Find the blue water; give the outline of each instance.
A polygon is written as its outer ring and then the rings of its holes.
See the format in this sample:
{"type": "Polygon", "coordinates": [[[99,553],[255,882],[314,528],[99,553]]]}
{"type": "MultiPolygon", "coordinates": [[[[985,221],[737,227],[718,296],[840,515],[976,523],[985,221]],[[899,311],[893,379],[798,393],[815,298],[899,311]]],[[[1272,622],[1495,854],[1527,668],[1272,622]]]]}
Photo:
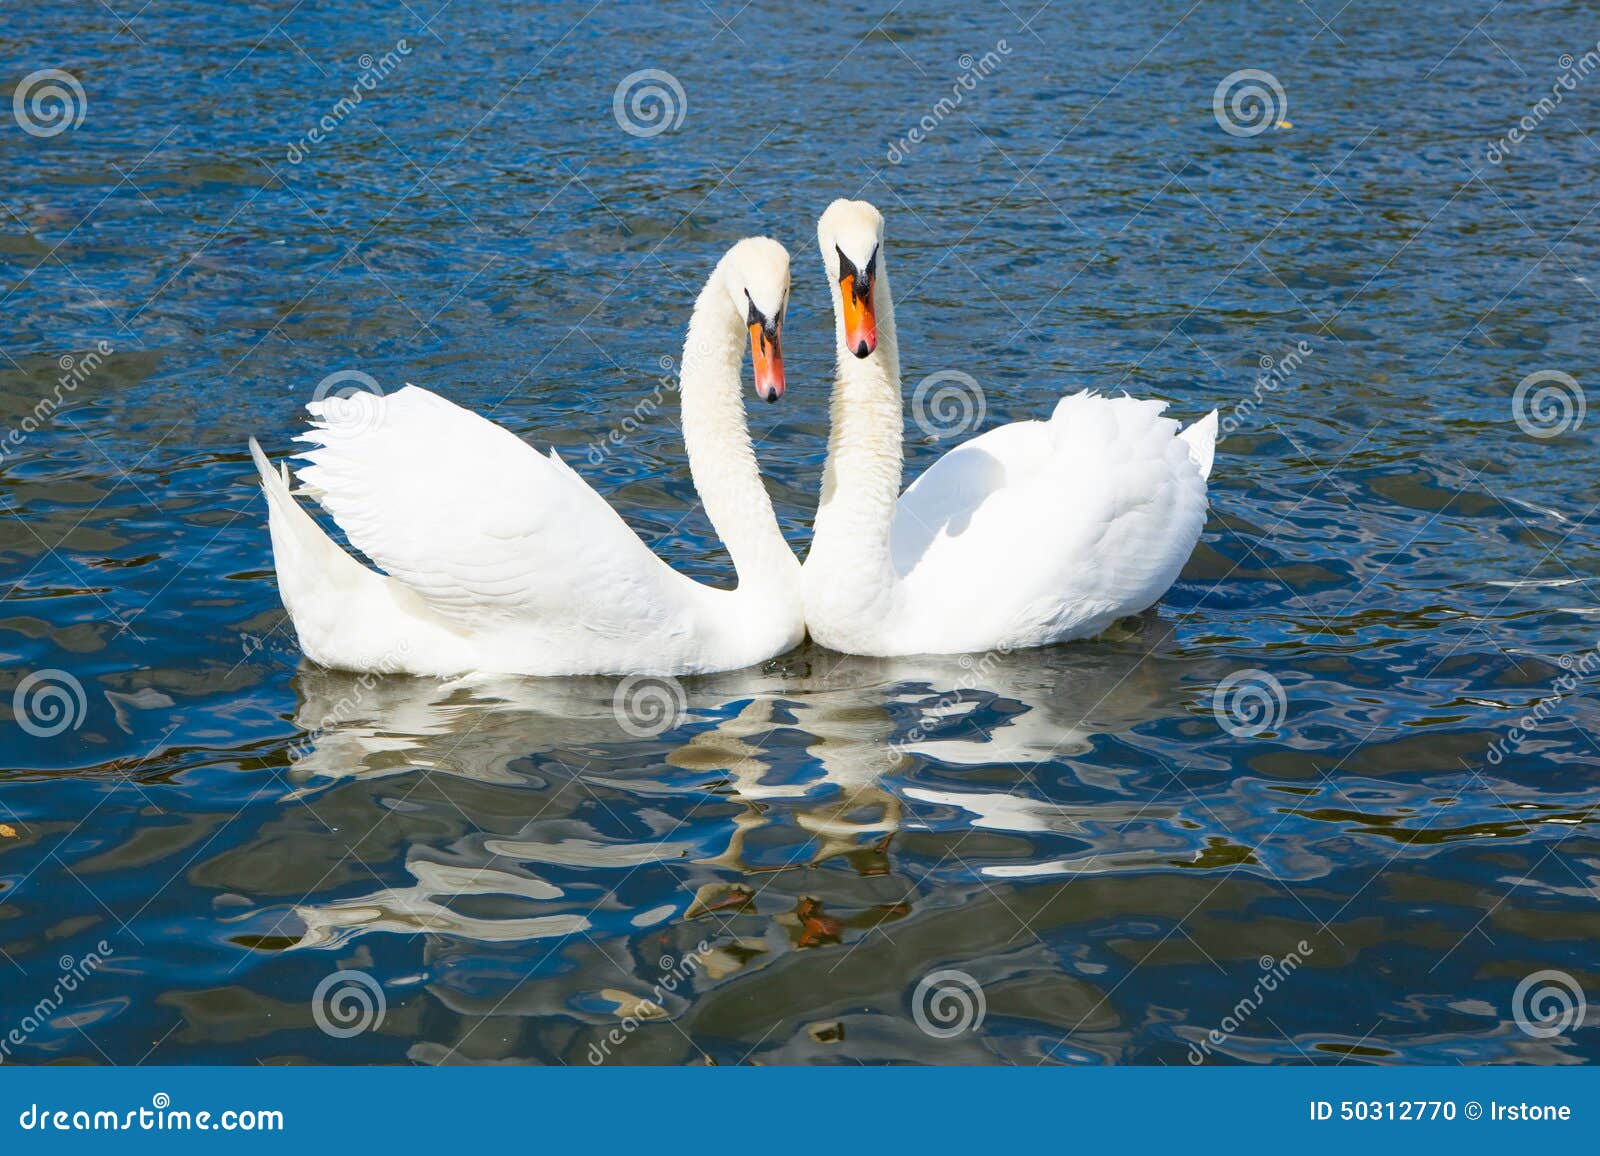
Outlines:
{"type": "MultiPolygon", "coordinates": [[[[6,1062],[1041,1063],[1573,1063],[1600,1057],[1600,1037],[1574,1013],[1543,1035],[1518,1025],[1518,982],[1547,970],[1596,995],[1596,553],[1595,422],[1517,423],[1516,386],[1536,372],[1571,404],[1593,380],[1600,78],[1582,77],[1549,114],[1529,113],[1600,35],[1581,7],[1502,4],[900,6],[448,4],[397,3],[13,7],[0,35],[1,97],[39,68],[66,69],[83,87],[82,123],[35,137],[0,103],[0,369],[3,712],[53,686],[64,714],[0,727],[0,1028],[6,1062]],[[981,383],[990,423],[1044,415],[1062,391],[1088,386],[1165,398],[1186,422],[1217,406],[1226,416],[1204,541],[1162,605],[1097,642],[976,661],[867,662],[808,647],[757,670],[688,681],[669,729],[641,738],[618,721],[615,680],[359,681],[303,662],[279,603],[247,435],[282,456],[319,381],[340,370],[428,386],[567,456],[673,566],[723,584],[731,570],[694,500],[671,404],[597,467],[584,452],[654,390],[704,275],[732,239],[767,232],[794,253],[785,400],[750,415],[785,532],[803,550],[823,457],[833,335],[812,225],[837,195],[869,197],[887,216],[906,380],[958,369],[981,383]],[[647,138],[622,132],[611,103],[622,78],[653,67],[682,86],[682,123],[647,138]],[[1270,72],[1286,102],[1255,136],[1223,131],[1212,92],[1241,68],[1270,72]],[[959,971],[971,1014],[945,1000],[962,1031],[927,1030],[929,977],[959,971]],[[324,1031],[337,971],[385,1013],[324,1031]],[[397,61],[347,116],[331,110],[385,52],[397,61]],[[1536,126],[1495,161],[1490,151],[1527,114],[1536,126]],[[927,117],[933,124],[895,164],[889,152],[927,117]],[[992,52],[960,103],[936,108],[992,52]]],[[[908,478],[949,447],[908,424],[908,478]]]]}

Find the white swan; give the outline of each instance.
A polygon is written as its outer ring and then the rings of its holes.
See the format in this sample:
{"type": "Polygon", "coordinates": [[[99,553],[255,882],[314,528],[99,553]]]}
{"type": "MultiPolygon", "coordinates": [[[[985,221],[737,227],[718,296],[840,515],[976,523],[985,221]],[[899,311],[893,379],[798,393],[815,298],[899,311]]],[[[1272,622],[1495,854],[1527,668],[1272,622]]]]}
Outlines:
{"type": "Polygon", "coordinates": [[[903,423],[894,312],[882,246],[883,217],[867,202],[840,200],[818,221],[818,239],[830,276],[839,346],[828,455],[812,545],[801,575],[807,625],[814,639],[832,649],[875,656],[956,653],[1035,646],[1093,636],[1118,619],[1154,605],[1175,580],[1203,530],[1216,430],[1215,411],[1179,434],[1177,422],[1160,417],[1166,403],[1082,392],[1060,399],[1049,421],[1022,421],[999,427],[954,448],[900,495],[903,423]]]}
{"type": "Polygon", "coordinates": [[[306,656],[334,668],[439,675],[479,672],[540,675],[697,673],[742,668],[786,651],[803,640],[798,561],[781,534],[751,446],[740,390],[740,364],[749,331],[757,395],[774,402],[785,385],[778,339],[789,286],[789,255],[776,241],[756,237],[739,242],[722,258],[698,298],[685,343],[680,382],[682,428],[694,484],[738,574],[737,590],[719,590],[690,580],[659,560],[600,496],[555,454],[544,457],[504,428],[411,384],[358,410],[339,397],[308,405],[315,419],[301,479],[358,548],[387,574],[362,566],[328,537],[290,495],[287,467],[280,477],[251,439],[265,494],[280,592],[306,656]]]}

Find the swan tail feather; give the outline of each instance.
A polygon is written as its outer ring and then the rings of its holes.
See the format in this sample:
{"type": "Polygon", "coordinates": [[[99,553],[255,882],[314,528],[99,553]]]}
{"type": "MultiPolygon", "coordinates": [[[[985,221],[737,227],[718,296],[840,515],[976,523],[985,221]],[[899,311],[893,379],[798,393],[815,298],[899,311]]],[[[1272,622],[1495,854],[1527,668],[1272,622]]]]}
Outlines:
{"type": "Polygon", "coordinates": [[[1214,410],[1182,431],[1177,436],[1187,444],[1190,458],[1197,468],[1203,481],[1208,480],[1212,470],[1218,429],[1218,412],[1214,410]]]}
{"type": "Polygon", "coordinates": [[[249,446],[268,503],[270,536],[281,597],[291,617],[319,592],[326,594],[331,588],[348,587],[379,578],[353,558],[329,537],[293,496],[287,464],[276,469],[265,455],[256,439],[251,436],[249,446]]]}

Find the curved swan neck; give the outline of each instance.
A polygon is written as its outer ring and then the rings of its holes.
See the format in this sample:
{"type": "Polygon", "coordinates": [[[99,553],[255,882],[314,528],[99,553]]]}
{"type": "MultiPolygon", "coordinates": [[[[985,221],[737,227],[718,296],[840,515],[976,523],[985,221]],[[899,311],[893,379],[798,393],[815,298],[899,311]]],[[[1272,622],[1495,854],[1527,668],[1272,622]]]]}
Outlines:
{"type": "Polygon", "coordinates": [[[692,479],[712,526],[730,553],[741,588],[776,592],[792,598],[796,560],[781,532],[769,497],[764,487],[750,437],[741,390],[740,371],[746,339],[744,320],[735,310],[724,282],[724,267],[720,262],[699,295],[687,332],[681,365],[680,396],[683,435],[692,479]]]}
{"type": "Polygon", "coordinates": [[[812,555],[824,568],[845,570],[852,585],[866,580],[886,591],[894,579],[889,537],[902,480],[902,412],[896,323],[886,261],[880,251],[880,267],[873,286],[873,305],[877,329],[877,349],[867,358],[856,358],[846,347],[839,286],[833,285],[836,326],[837,377],[832,396],[828,458],[824,470],[822,497],[816,521],[812,555]]]}

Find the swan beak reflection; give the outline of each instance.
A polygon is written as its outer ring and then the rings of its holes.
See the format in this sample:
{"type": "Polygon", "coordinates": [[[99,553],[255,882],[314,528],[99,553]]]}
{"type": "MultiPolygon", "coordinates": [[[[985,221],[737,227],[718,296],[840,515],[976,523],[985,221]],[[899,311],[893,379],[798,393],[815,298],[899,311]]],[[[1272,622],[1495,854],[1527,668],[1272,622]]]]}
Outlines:
{"type": "Polygon", "coordinates": [[[844,338],[847,348],[858,358],[865,358],[875,350],[877,343],[876,323],[872,297],[873,284],[876,270],[876,251],[863,269],[857,268],[839,249],[840,267],[839,284],[844,325],[844,338]]]}
{"type": "Polygon", "coordinates": [[[780,343],[781,318],[777,321],[769,321],[752,306],[748,321],[755,390],[758,396],[769,403],[775,403],[784,392],[785,382],[780,343]]]}

